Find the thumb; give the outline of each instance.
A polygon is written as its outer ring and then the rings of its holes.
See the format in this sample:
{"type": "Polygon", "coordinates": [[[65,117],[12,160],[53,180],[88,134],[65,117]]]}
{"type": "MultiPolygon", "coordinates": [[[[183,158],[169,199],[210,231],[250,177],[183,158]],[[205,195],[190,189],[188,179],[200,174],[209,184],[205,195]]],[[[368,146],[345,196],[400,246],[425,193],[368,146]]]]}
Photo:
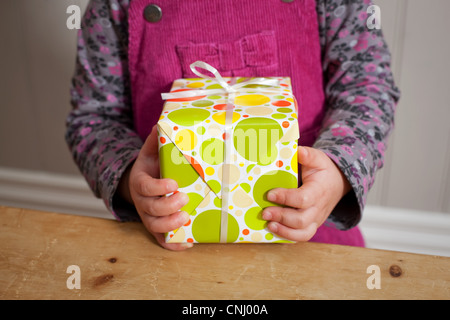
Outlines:
{"type": "Polygon", "coordinates": [[[321,150],[309,147],[299,146],[298,149],[298,162],[302,167],[302,171],[305,169],[314,169],[318,170],[325,169],[328,163],[328,156],[323,152],[321,150]]]}
{"type": "Polygon", "coordinates": [[[151,132],[147,138],[146,139],[141,149],[141,152],[146,156],[152,156],[158,153],[158,142],[157,135],[158,137],[157,129],[157,125],[154,125],[151,132]]]}

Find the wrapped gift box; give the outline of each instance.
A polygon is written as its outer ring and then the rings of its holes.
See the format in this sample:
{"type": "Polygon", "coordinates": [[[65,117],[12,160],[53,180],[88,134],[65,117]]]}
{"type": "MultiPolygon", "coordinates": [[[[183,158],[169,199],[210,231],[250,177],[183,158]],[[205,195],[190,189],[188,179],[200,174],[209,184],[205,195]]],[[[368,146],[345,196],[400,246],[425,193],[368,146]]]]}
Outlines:
{"type": "MultiPolygon", "coordinates": [[[[221,86],[213,80],[200,78],[175,80],[170,92],[181,92],[191,90],[201,90],[199,96],[168,99],[165,103],[158,125],[159,150],[161,177],[177,180],[180,192],[186,193],[189,197],[189,202],[182,210],[190,213],[190,221],[182,227],[166,234],[166,242],[183,242],[204,243],[227,242],[290,242],[270,232],[267,228],[267,222],[261,218],[262,210],[267,207],[277,205],[266,200],[266,193],[275,187],[296,188],[298,184],[297,141],[299,137],[296,102],[291,90],[290,77],[268,78],[279,83],[274,86],[251,84],[244,86],[234,93],[231,101],[228,93],[224,92],[220,93],[221,86]],[[226,132],[232,136],[227,140],[226,132]]],[[[241,83],[249,78],[223,78],[226,82],[241,83]]]]}

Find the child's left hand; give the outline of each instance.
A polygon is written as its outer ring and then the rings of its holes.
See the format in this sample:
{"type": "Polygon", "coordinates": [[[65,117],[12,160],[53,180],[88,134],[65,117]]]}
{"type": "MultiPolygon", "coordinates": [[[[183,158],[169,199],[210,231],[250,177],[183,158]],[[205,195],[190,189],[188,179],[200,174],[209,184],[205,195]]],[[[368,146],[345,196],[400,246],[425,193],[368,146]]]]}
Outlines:
{"type": "Polygon", "coordinates": [[[317,149],[306,147],[298,147],[298,161],[300,165],[302,182],[302,187],[294,189],[275,188],[268,192],[267,197],[268,200],[285,206],[286,207],[277,207],[275,206],[264,209],[262,216],[264,220],[270,221],[268,225],[269,230],[274,233],[289,240],[298,241],[308,241],[313,237],[317,230],[326,220],[334,208],[341,199],[351,188],[349,182],[334,162],[323,152],[317,149]]]}

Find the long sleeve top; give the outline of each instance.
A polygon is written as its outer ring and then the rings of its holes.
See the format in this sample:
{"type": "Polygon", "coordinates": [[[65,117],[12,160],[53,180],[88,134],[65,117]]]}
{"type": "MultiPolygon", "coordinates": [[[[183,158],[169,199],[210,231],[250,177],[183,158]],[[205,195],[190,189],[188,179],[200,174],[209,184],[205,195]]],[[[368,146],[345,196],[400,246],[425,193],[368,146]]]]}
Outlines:
{"type": "MultiPolygon", "coordinates": [[[[377,170],[383,166],[388,137],[394,126],[395,107],[400,96],[399,90],[395,85],[390,67],[391,57],[381,30],[368,28],[366,24],[369,15],[366,10],[371,4],[371,0],[316,0],[326,102],[326,115],[318,138],[313,146],[323,151],[337,164],[352,186],[352,191],[342,199],[328,219],[342,230],[354,227],[359,221],[377,170]]],[[[82,27],[78,33],[76,69],[72,80],[71,97],[73,108],[66,120],[67,129],[66,140],[74,159],[95,195],[102,198],[107,208],[120,221],[140,220],[134,208],[121,199],[116,193],[119,182],[124,172],[136,158],[143,143],[133,128],[128,65],[128,28],[127,15],[129,0],[90,1],[82,21],[82,27]]]]}

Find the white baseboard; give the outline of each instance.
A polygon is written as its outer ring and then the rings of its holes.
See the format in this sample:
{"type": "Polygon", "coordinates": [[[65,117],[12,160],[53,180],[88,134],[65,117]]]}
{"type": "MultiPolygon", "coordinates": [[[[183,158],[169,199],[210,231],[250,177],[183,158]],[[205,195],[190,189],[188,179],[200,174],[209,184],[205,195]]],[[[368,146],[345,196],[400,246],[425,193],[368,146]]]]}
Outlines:
{"type": "MultiPolygon", "coordinates": [[[[84,180],[81,176],[61,175],[33,171],[29,171],[0,167],[0,205],[35,209],[56,212],[113,219],[112,215],[107,211],[102,201],[95,198],[84,180]]],[[[372,206],[367,206],[360,226],[369,248],[373,248],[435,255],[450,256],[450,214],[418,211],[372,206]]]]}
{"type": "Polygon", "coordinates": [[[0,205],[27,208],[55,212],[65,213],[113,219],[113,217],[107,210],[102,200],[95,198],[83,177],[68,175],[54,174],[43,172],[21,170],[9,168],[0,167],[0,205]]]}
{"type": "Polygon", "coordinates": [[[394,208],[390,208],[374,206],[366,206],[360,226],[366,240],[367,247],[380,249],[400,251],[424,254],[447,256],[450,257],[450,214],[394,208]]]}

